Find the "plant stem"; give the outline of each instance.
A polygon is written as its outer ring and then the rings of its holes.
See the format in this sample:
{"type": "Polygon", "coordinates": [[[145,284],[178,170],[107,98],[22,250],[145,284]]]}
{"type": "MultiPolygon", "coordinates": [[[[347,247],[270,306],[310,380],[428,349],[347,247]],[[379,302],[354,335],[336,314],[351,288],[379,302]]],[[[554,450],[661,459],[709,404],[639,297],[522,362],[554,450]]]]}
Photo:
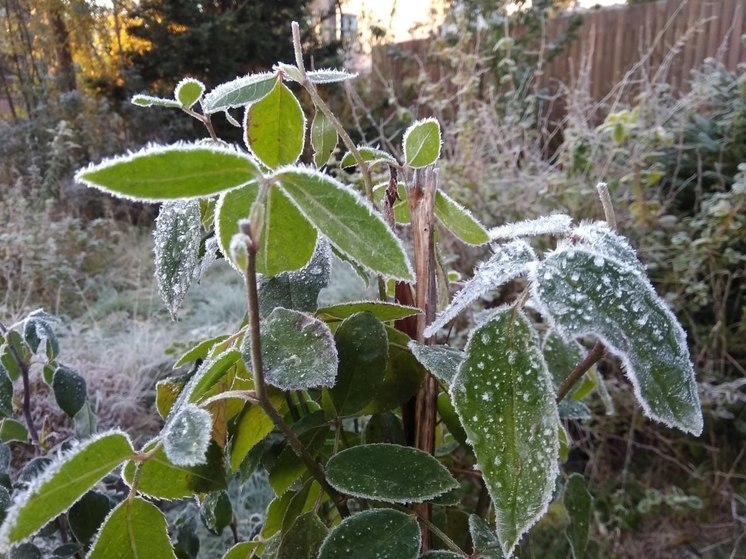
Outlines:
{"type": "MultiPolygon", "coordinates": [[[[31,399],[29,369],[28,364],[25,363],[18,354],[12,344],[8,343],[8,348],[13,358],[21,370],[22,381],[23,385],[23,405],[22,403],[23,414],[26,422],[29,435],[37,447],[39,447],[39,437],[38,432],[33,422],[31,411],[31,399]]],[[[9,330],[0,322],[0,329],[5,336],[9,330]]]]}
{"type": "Polygon", "coordinates": [[[616,218],[607,184],[603,182],[599,182],[596,187],[604,211],[605,219],[612,230],[617,228],[616,218]]]}
{"type": "Polygon", "coordinates": [[[579,379],[596,363],[605,355],[605,349],[602,343],[597,342],[588,354],[576,367],[568,376],[559,388],[556,398],[557,404],[564,399],[579,379]]]}

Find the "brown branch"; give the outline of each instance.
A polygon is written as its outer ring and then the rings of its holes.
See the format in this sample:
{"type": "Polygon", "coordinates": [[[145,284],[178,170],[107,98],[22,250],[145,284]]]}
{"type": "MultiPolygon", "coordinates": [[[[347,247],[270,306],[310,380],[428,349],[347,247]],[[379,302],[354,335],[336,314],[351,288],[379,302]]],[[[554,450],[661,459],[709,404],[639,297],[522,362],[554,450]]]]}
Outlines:
{"type": "Polygon", "coordinates": [[[579,379],[595,364],[605,355],[605,349],[602,343],[597,342],[588,354],[567,377],[560,387],[557,394],[556,401],[558,403],[564,399],[579,379]]]}

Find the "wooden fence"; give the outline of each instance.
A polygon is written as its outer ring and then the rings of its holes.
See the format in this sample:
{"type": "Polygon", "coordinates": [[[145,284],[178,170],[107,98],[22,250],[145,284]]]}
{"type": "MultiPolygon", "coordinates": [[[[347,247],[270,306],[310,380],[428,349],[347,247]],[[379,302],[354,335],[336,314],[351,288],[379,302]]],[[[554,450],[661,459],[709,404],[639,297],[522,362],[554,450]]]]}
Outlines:
{"type": "MultiPolygon", "coordinates": [[[[630,6],[623,5],[590,11],[583,13],[583,24],[576,32],[576,37],[561,54],[544,66],[543,74],[538,76],[539,84],[555,88],[560,82],[572,86],[582,76],[586,79],[591,98],[600,102],[625,75],[634,80],[644,76],[668,83],[676,90],[686,90],[692,68],[698,68],[707,57],[718,58],[729,70],[735,70],[739,63],[746,63],[746,47],[741,39],[746,31],[746,0],[665,0],[657,2],[630,6]]],[[[372,60],[386,77],[398,81],[411,74],[412,67],[400,58],[393,57],[388,47],[375,47],[372,60]]],[[[396,44],[400,52],[417,56],[424,61],[429,39],[396,44]]],[[[568,28],[568,18],[562,17],[548,22],[546,33],[547,44],[560,37],[568,28]]],[[[443,68],[432,68],[430,63],[425,62],[426,67],[437,79],[443,75],[443,68]]]]}

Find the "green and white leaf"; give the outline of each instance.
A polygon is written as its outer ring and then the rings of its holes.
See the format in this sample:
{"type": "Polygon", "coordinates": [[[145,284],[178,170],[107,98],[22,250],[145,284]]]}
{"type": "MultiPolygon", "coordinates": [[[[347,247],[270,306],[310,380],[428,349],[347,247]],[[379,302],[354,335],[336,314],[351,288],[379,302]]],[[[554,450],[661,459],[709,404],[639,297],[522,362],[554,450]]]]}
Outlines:
{"type": "Polygon", "coordinates": [[[517,238],[544,235],[564,235],[570,232],[572,221],[570,216],[563,214],[553,214],[548,216],[506,224],[489,230],[489,236],[492,241],[501,241],[512,240],[517,238]]]}
{"type": "Polygon", "coordinates": [[[327,462],[326,477],[330,484],[342,493],[361,498],[394,503],[424,502],[459,487],[458,483],[443,465],[429,454],[415,448],[389,444],[368,444],[351,447],[336,454],[327,462]]]}
{"type": "Polygon", "coordinates": [[[374,509],[358,513],[345,519],[331,531],[320,549],[319,559],[349,559],[354,550],[354,559],[417,559],[421,542],[420,530],[415,517],[390,509],[374,509]]]}
{"type": "Polygon", "coordinates": [[[132,97],[131,102],[133,104],[142,107],[158,106],[170,108],[181,108],[181,104],[177,101],[170,99],[161,98],[153,96],[141,94],[137,94],[132,97]]]}
{"type": "Polygon", "coordinates": [[[295,163],[302,153],[305,140],[306,119],[299,102],[291,91],[279,80],[270,93],[247,108],[244,123],[244,138],[247,146],[262,163],[271,169],[281,166],[295,163]]]}
{"type": "Polygon", "coordinates": [[[58,457],[16,497],[0,530],[0,552],[6,552],[11,545],[21,542],[35,533],[60,514],[67,510],[100,480],[126,460],[133,457],[134,451],[127,435],[118,431],[111,431],[92,437],[58,457]]]}
{"type": "Polygon", "coordinates": [[[434,208],[435,215],[440,221],[444,227],[465,243],[473,245],[481,245],[490,241],[490,237],[485,229],[468,210],[440,190],[437,190],[435,195],[434,208]]]}
{"type": "Polygon", "coordinates": [[[179,309],[195,277],[195,271],[199,265],[199,257],[202,231],[199,204],[197,200],[176,200],[163,203],[156,222],[154,237],[154,256],[155,276],[160,295],[174,320],[179,309]]]}
{"type": "Polygon", "coordinates": [[[423,168],[436,162],[440,156],[441,142],[441,134],[439,122],[433,118],[428,118],[414,122],[405,132],[403,138],[403,148],[405,164],[412,168],[423,168]]]}
{"type": "Polygon", "coordinates": [[[258,166],[250,156],[235,149],[206,143],[181,143],[168,146],[149,146],[131,154],[107,159],[98,164],[92,164],[76,173],[75,180],[86,185],[125,199],[154,202],[178,199],[208,197],[244,185],[256,179],[260,174],[258,166]]]}
{"type": "Polygon", "coordinates": [[[341,321],[355,314],[362,312],[367,312],[372,314],[380,320],[384,322],[401,319],[421,313],[420,308],[382,301],[358,301],[354,302],[348,302],[330,306],[319,308],[316,313],[317,317],[327,322],[341,321]]]}
{"type": "Polygon", "coordinates": [[[238,107],[242,107],[258,101],[271,92],[278,81],[276,74],[268,72],[249,75],[221,84],[211,91],[204,97],[203,108],[206,113],[212,113],[238,107]]]}
{"type": "Polygon", "coordinates": [[[503,559],[503,555],[499,540],[494,532],[490,527],[487,522],[476,514],[469,515],[469,530],[472,541],[474,552],[482,559],[503,559]]]}
{"type": "Polygon", "coordinates": [[[205,360],[180,393],[178,398],[171,411],[174,413],[186,404],[199,401],[206,393],[213,386],[229,372],[230,368],[236,364],[241,358],[241,353],[237,350],[231,348],[216,354],[205,360]]]}
{"type": "Polygon", "coordinates": [[[575,473],[569,476],[566,486],[563,500],[569,520],[565,533],[571,547],[573,559],[584,559],[587,546],[592,515],[593,498],[588,490],[586,480],[582,475],[575,473]]]}
{"type": "Polygon", "coordinates": [[[415,341],[409,341],[408,347],[417,360],[445,385],[448,389],[465,357],[464,352],[450,347],[446,345],[424,345],[420,344],[415,341]]]}
{"type": "Polygon", "coordinates": [[[192,404],[187,404],[182,407],[169,419],[164,428],[163,435],[164,451],[169,461],[176,466],[195,466],[205,462],[207,450],[212,436],[212,418],[209,412],[192,404]]]}
{"type": "Polygon", "coordinates": [[[182,107],[189,109],[201,99],[205,89],[205,85],[199,80],[192,78],[183,78],[177,85],[174,93],[174,97],[182,107]]]}
{"type": "Polygon", "coordinates": [[[298,167],[282,169],[274,176],[282,190],[303,214],[331,243],[338,250],[363,266],[387,277],[408,281],[414,279],[410,265],[400,241],[393,233],[378,213],[353,190],[330,177],[313,170],[298,167]]]}
{"type": "MultiPolygon", "coordinates": [[[[277,307],[261,324],[261,350],[266,382],[283,390],[291,390],[333,386],[337,375],[338,358],[333,334],[326,324],[310,315],[296,311],[277,307]]],[[[245,362],[250,364],[250,339],[247,335],[244,341],[243,352],[245,362]]]]}
{"type": "Polygon", "coordinates": [[[536,334],[526,318],[517,310],[503,309],[490,320],[473,331],[465,351],[466,358],[452,384],[451,395],[495,507],[497,534],[506,557],[511,557],[519,540],[545,512],[551,499],[557,474],[559,418],[551,378],[542,357],[536,334]]]}
{"type": "Polygon", "coordinates": [[[210,492],[202,500],[200,506],[200,516],[204,525],[213,535],[220,536],[225,528],[230,525],[233,518],[233,508],[228,493],[224,490],[210,492]]]}
{"type": "Polygon", "coordinates": [[[68,416],[72,418],[78,413],[85,403],[87,398],[87,389],[85,379],[76,371],[64,365],[61,365],[56,368],[53,378],[52,386],[57,404],[68,416]]]}
{"type": "Polygon", "coordinates": [[[519,277],[528,273],[529,264],[537,259],[532,247],[522,240],[517,240],[510,243],[495,247],[494,253],[486,262],[482,262],[475,270],[474,275],[454,297],[450,304],[443,312],[439,313],[434,322],[427,326],[424,333],[425,337],[433,336],[444,326],[470,305],[487,293],[519,277]]]}
{"type": "Polygon", "coordinates": [[[310,135],[311,143],[314,153],[314,163],[316,167],[320,167],[327,163],[338,142],[338,135],[330,120],[321,111],[316,110],[311,126],[310,135]]]}
{"type": "MultiPolygon", "coordinates": [[[[385,151],[380,149],[367,146],[357,146],[357,149],[362,160],[370,166],[381,163],[398,166],[398,163],[392,155],[385,151]]],[[[352,152],[347,152],[343,157],[340,163],[341,168],[348,168],[357,165],[357,162],[352,152]]]]}
{"type": "Polygon", "coordinates": [[[633,386],[635,396],[648,417],[696,435],[701,434],[703,423],[698,392],[684,332],[675,317],[657,294],[636,263],[617,258],[618,253],[598,252],[590,246],[562,244],[534,269],[531,279],[532,294],[543,306],[544,313],[566,337],[595,337],[623,361],[625,373],[633,386]]]}
{"type": "Polygon", "coordinates": [[[637,270],[642,274],[646,273],[645,267],[638,258],[635,250],[626,238],[620,235],[610,228],[606,222],[584,222],[572,230],[572,237],[578,240],[603,255],[608,255],[616,260],[637,270]]]}
{"type": "MultiPolygon", "coordinates": [[[[407,199],[406,185],[401,182],[397,182],[397,198],[394,202],[392,208],[395,221],[399,224],[410,224],[411,220],[407,199]]],[[[386,183],[375,185],[373,191],[373,196],[376,203],[382,206],[387,195],[389,185],[387,181],[386,183]]]]}
{"type": "Polygon", "coordinates": [[[328,533],[327,527],[323,524],[315,512],[306,512],[297,518],[290,528],[283,534],[281,543],[276,555],[277,559],[316,559],[320,548],[328,533]]]}
{"type": "Polygon", "coordinates": [[[311,82],[319,84],[340,82],[354,79],[358,76],[358,72],[350,72],[343,70],[325,68],[327,69],[320,69],[306,72],[306,75],[311,82]]]}
{"type": "Polygon", "coordinates": [[[254,550],[259,546],[259,542],[252,541],[250,542],[240,542],[229,549],[225,554],[222,559],[252,559],[254,550]]]}
{"type": "Polygon", "coordinates": [[[168,536],[168,529],[166,521],[163,515],[156,506],[140,498],[136,497],[132,499],[125,499],[111,512],[98,534],[86,559],[141,559],[146,558],[177,559],[168,536]]]}

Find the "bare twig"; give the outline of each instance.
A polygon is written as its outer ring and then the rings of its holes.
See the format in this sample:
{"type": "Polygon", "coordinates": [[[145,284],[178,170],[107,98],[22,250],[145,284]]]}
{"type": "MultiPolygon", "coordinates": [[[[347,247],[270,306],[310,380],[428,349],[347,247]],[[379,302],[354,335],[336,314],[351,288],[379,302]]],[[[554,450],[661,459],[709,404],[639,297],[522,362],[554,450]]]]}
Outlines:
{"type": "Polygon", "coordinates": [[[578,380],[595,364],[605,355],[605,349],[602,343],[597,342],[588,354],[576,367],[568,376],[559,388],[556,398],[558,404],[568,394],[578,380]]]}

